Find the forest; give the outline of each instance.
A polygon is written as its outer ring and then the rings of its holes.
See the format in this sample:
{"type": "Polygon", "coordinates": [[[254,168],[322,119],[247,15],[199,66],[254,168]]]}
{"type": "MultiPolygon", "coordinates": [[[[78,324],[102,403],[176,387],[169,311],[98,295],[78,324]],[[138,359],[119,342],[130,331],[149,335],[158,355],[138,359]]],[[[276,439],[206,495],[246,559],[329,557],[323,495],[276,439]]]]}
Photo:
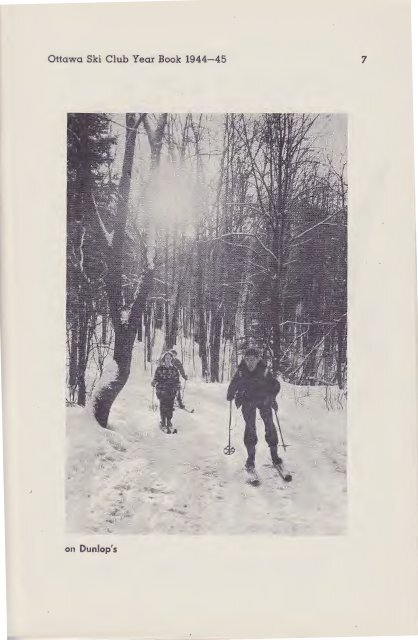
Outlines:
{"type": "Polygon", "coordinates": [[[67,257],[66,322],[67,365],[66,404],[84,406],[91,401],[97,423],[106,428],[111,407],[130,376],[133,351],[138,340],[143,348],[143,368],[151,372],[163,350],[174,347],[193,375],[210,384],[229,381],[246,345],[256,344],[276,374],[292,385],[347,387],[347,161],[345,116],[334,114],[279,114],[70,113],[67,118],[67,257]]]}

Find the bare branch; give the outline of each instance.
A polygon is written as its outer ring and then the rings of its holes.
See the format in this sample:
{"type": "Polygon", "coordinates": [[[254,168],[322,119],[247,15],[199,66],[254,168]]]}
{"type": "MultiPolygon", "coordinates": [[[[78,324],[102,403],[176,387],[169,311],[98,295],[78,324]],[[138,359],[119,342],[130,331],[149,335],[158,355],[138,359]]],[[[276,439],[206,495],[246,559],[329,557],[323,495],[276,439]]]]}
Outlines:
{"type": "Polygon", "coordinates": [[[80,144],[81,142],[81,140],[79,136],[68,126],[67,127],[67,131],[73,135],[80,144]]]}
{"type": "Polygon", "coordinates": [[[221,240],[226,237],[237,237],[241,236],[248,237],[253,237],[260,245],[264,250],[267,253],[276,261],[279,259],[275,256],[273,252],[265,245],[257,235],[253,233],[239,232],[233,232],[231,233],[223,234],[217,237],[204,240],[200,240],[200,242],[212,242],[217,240],[221,240]]]}
{"type": "Polygon", "coordinates": [[[287,349],[284,350],[283,355],[285,355],[291,351],[294,344],[301,338],[309,332],[309,326],[305,331],[297,335],[292,341],[289,345],[287,349]]]}
{"type": "MultiPolygon", "coordinates": [[[[258,172],[266,190],[267,194],[269,194],[269,190],[261,173],[257,166],[256,162],[257,150],[255,156],[252,155],[250,143],[248,137],[247,129],[245,119],[243,119],[243,128],[245,136],[245,143],[247,148],[247,152],[251,162],[252,172],[254,177],[257,194],[260,207],[263,213],[267,218],[272,225],[273,223],[272,218],[263,205],[259,183],[257,179],[256,170],[258,172]]],[[[259,148],[260,150],[261,141],[259,148]]]]}
{"type": "Polygon", "coordinates": [[[289,377],[293,375],[299,370],[314,351],[316,351],[323,342],[328,335],[333,331],[342,318],[346,316],[348,314],[344,313],[338,320],[336,320],[332,326],[313,347],[298,366],[290,373],[286,375],[290,376],[289,377]]]}
{"type": "Polygon", "coordinates": [[[128,127],[125,125],[107,116],[103,116],[105,119],[114,124],[128,131],[135,131],[137,130],[139,125],[145,117],[147,115],[144,113],[140,115],[137,123],[135,123],[133,127],[128,127]]]}
{"type": "Polygon", "coordinates": [[[334,212],[322,220],[310,227],[306,229],[298,235],[294,236],[290,239],[290,242],[293,243],[293,241],[298,239],[302,237],[307,233],[321,225],[325,224],[326,222],[339,213],[341,213],[341,210],[334,212]]]}
{"type": "Polygon", "coordinates": [[[303,326],[307,326],[309,327],[315,325],[330,325],[335,326],[335,323],[339,321],[341,318],[339,320],[331,322],[316,321],[306,322],[289,321],[289,320],[280,323],[280,326],[284,326],[288,324],[303,326]]]}
{"type": "MultiPolygon", "coordinates": [[[[228,242],[228,241],[221,239],[222,243],[230,246],[243,248],[249,251],[252,251],[255,255],[260,256],[262,255],[253,248],[253,247],[239,243],[228,242]]],[[[216,238],[215,239],[211,239],[211,240],[215,240],[216,238]]]]}

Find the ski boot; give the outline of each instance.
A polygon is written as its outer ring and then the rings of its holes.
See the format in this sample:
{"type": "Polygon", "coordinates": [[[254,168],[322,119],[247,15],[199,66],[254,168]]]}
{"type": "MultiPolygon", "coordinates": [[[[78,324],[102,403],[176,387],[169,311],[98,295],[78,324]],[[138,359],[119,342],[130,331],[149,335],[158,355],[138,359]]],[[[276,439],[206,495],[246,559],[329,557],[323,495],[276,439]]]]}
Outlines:
{"type": "Polygon", "coordinates": [[[257,473],[255,469],[255,450],[249,450],[248,453],[248,457],[245,464],[245,469],[248,475],[247,483],[253,486],[260,486],[260,480],[257,473]]]}
{"type": "Polygon", "coordinates": [[[245,465],[245,469],[248,471],[254,471],[255,467],[255,449],[250,449],[252,450],[248,450],[248,456],[245,465]]]}

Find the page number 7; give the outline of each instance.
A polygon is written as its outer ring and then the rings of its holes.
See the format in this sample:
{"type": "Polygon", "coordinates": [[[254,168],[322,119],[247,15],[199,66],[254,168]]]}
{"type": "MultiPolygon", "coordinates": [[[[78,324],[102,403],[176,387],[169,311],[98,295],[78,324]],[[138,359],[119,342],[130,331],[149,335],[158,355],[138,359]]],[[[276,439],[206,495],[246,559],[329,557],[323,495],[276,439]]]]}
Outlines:
{"type": "Polygon", "coordinates": [[[363,63],[366,61],[367,57],[367,55],[363,55],[361,56],[362,60],[362,64],[363,63]]]}

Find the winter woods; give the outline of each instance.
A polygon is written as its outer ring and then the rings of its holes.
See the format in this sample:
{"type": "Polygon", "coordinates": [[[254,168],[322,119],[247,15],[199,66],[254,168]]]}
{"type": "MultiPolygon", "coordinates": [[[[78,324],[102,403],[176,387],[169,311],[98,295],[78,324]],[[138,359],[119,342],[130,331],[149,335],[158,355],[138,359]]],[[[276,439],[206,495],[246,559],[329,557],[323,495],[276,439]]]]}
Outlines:
{"type": "Polygon", "coordinates": [[[347,284],[347,243],[346,122],[344,116],[301,114],[68,114],[67,197],[67,402],[85,405],[90,397],[98,423],[106,427],[110,408],[129,377],[133,347],[138,340],[144,345],[144,366],[150,373],[158,353],[155,336],[161,336],[166,349],[175,346],[193,374],[213,383],[229,380],[242,348],[251,340],[260,346],[275,371],[292,384],[346,386],[347,284]]]}

